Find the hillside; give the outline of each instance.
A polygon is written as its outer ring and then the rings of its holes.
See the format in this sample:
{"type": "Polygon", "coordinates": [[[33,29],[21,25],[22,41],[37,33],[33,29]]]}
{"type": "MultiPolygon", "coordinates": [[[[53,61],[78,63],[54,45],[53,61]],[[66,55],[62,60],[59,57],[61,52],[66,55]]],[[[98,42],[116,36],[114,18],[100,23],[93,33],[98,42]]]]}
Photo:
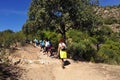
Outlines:
{"type": "Polygon", "coordinates": [[[67,67],[64,69],[61,68],[61,65],[59,59],[49,57],[45,55],[43,55],[43,52],[41,52],[39,47],[34,47],[30,45],[29,45],[25,47],[20,47],[9,57],[12,63],[13,64],[19,61],[20,60],[19,64],[14,65],[22,69],[22,71],[19,71],[22,73],[18,80],[119,80],[120,74],[120,66],[111,65],[103,64],[99,63],[99,64],[87,62],[80,62],[82,61],[76,62],[70,59],[68,59],[66,60],[70,63],[64,67],[67,67]]]}
{"type": "Polygon", "coordinates": [[[96,14],[97,14],[104,18],[113,18],[120,19],[120,7],[97,7],[95,8],[96,14]]]}
{"type": "Polygon", "coordinates": [[[96,7],[94,8],[96,12],[96,14],[101,16],[103,18],[104,24],[105,25],[110,26],[108,27],[112,27],[110,28],[115,32],[120,32],[120,7],[118,6],[114,6],[112,7],[108,6],[106,7],[96,7]]]}

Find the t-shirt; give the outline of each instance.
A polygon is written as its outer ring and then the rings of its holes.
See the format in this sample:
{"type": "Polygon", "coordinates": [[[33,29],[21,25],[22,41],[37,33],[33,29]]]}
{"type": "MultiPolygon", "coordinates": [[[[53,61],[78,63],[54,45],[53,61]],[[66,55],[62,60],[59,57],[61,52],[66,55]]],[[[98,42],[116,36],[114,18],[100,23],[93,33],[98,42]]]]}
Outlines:
{"type": "Polygon", "coordinates": [[[44,46],[45,45],[44,42],[45,41],[41,41],[41,45],[44,46]]]}
{"type": "Polygon", "coordinates": [[[62,42],[63,43],[59,43],[59,46],[61,50],[64,49],[68,48],[67,47],[66,44],[62,42]]]}
{"type": "Polygon", "coordinates": [[[48,41],[46,41],[45,45],[46,47],[50,47],[50,42],[48,41]]]}

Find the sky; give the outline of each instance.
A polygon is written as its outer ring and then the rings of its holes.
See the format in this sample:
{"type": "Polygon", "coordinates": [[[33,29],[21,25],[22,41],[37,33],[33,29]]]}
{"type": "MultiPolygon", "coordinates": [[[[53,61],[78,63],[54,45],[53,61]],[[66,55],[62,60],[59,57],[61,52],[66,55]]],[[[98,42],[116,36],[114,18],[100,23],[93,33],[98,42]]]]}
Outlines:
{"type": "Polygon", "coordinates": [[[3,31],[9,29],[15,32],[20,31],[21,30],[23,25],[26,21],[28,17],[27,15],[27,11],[28,12],[31,1],[32,0],[0,0],[0,31],[3,31]]]}
{"type": "Polygon", "coordinates": [[[100,4],[100,5],[104,6],[108,6],[119,5],[120,4],[120,0],[99,0],[100,4]]]}
{"type": "MultiPolygon", "coordinates": [[[[23,25],[26,21],[28,18],[27,12],[28,12],[30,5],[30,4],[32,0],[0,0],[0,31],[3,31],[9,29],[15,32],[19,31],[21,30],[23,25]]],[[[100,5],[105,6],[112,5],[116,5],[120,4],[120,0],[98,0],[100,1],[100,5]]]]}

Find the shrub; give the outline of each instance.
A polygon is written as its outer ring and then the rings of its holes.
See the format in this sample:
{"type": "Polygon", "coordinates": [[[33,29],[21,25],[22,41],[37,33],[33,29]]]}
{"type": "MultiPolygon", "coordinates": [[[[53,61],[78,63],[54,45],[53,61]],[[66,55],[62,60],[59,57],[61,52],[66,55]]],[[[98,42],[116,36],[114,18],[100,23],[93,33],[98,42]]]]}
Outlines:
{"type": "Polygon", "coordinates": [[[116,23],[118,23],[118,20],[115,18],[105,18],[104,20],[104,24],[106,24],[110,25],[116,23]]]}
{"type": "Polygon", "coordinates": [[[75,60],[82,60],[80,59],[84,60],[89,61],[92,59],[92,61],[94,61],[95,55],[95,50],[92,46],[93,43],[91,42],[90,37],[86,34],[82,32],[75,30],[71,30],[67,32],[68,40],[68,52],[71,58],[73,58],[75,60]],[[72,40],[69,40],[70,39],[72,40]]]}
{"type": "Polygon", "coordinates": [[[120,49],[120,43],[119,42],[115,42],[108,40],[110,41],[106,41],[106,43],[101,46],[100,49],[97,54],[99,60],[105,63],[114,64],[120,64],[120,51],[119,53],[120,49]]]}
{"type": "Polygon", "coordinates": [[[110,37],[110,40],[117,42],[119,42],[120,41],[120,37],[119,33],[112,33],[110,37]]]}
{"type": "Polygon", "coordinates": [[[9,48],[10,46],[14,41],[14,34],[8,34],[5,36],[3,36],[3,40],[4,48],[9,48]]]}
{"type": "Polygon", "coordinates": [[[97,42],[94,43],[100,44],[104,44],[106,40],[110,38],[112,33],[113,33],[112,29],[110,27],[106,26],[102,26],[97,30],[95,31],[93,37],[92,35],[93,39],[97,42]]]}
{"type": "Polygon", "coordinates": [[[14,34],[14,43],[20,42],[21,46],[25,46],[26,44],[26,40],[27,40],[24,33],[21,31],[20,31],[14,34]]]}

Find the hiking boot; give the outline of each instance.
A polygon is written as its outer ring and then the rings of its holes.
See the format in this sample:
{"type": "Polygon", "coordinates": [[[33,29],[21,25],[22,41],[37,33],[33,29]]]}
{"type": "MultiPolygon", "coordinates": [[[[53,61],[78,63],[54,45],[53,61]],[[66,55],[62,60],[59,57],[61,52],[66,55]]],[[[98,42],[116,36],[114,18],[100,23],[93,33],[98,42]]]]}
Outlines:
{"type": "Polygon", "coordinates": [[[62,68],[65,69],[64,65],[62,68]]]}
{"type": "Polygon", "coordinates": [[[63,61],[62,66],[63,70],[65,68],[64,63],[63,61]]]}
{"type": "Polygon", "coordinates": [[[62,65],[62,68],[65,69],[64,65],[62,65]]]}

